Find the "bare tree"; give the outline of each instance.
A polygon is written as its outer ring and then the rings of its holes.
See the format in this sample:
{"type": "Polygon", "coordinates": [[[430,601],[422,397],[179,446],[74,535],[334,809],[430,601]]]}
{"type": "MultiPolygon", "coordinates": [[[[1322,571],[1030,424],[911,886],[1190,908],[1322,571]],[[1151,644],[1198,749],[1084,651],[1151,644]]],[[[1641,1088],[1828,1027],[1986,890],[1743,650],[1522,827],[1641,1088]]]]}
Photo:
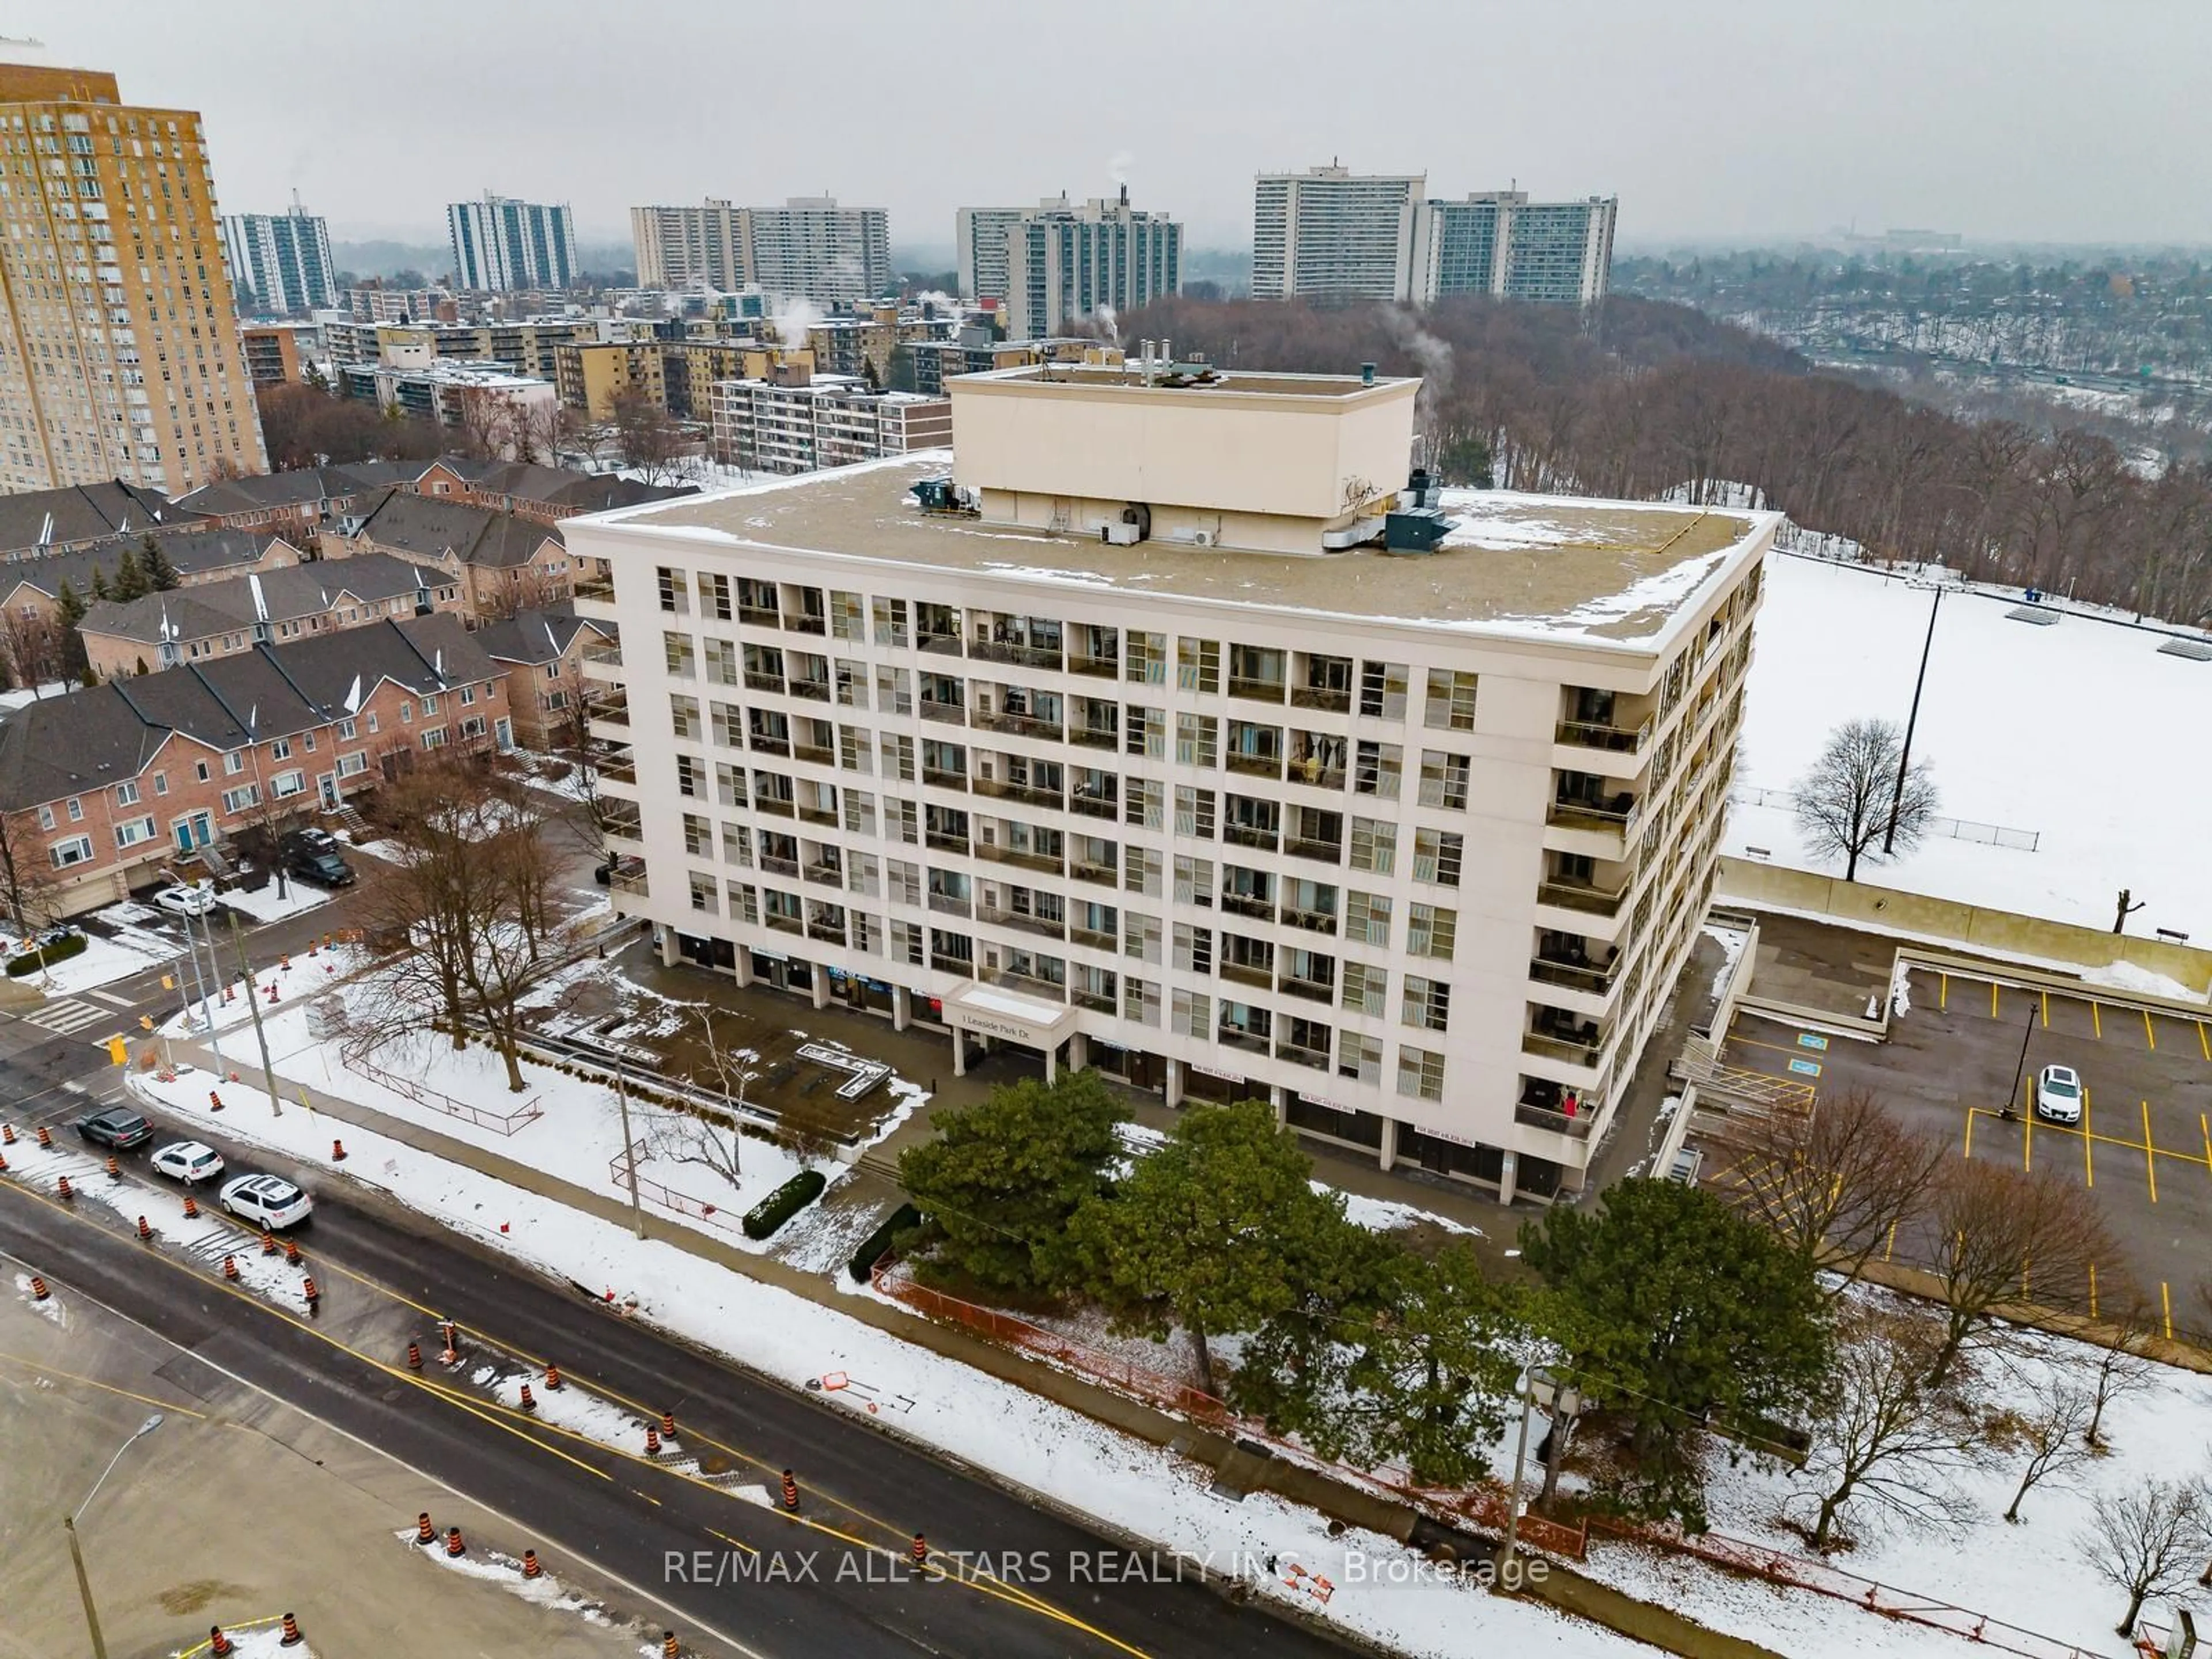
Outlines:
{"type": "Polygon", "coordinates": [[[34,690],[64,677],[67,671],[66,630],[62,623],[41,607],[27,606],[0,611],[0,664],[16,685],[34,690]]]}
{"type": "Polygon", "coordinates": [[[1862,859],[1886,856],[1874,849],[1888,842],[1907,850],[1917,843],[1937,804],[1937,793],[1924,757],[1905,769],[1899,793],[1899,771],[1903,758],[1903,733],[1893,721],[1856,718],[1837,726],[1810,769],[1796,785],[1796,819],[1809,849],[1818,856],[1843,858],[1846,881],[1854,880],[1862,859]]]}
{"type": "Polygon", "coordinates": [[[459,393],[454,427],[461,453],[476,460],[497,460],[512,458],[516,445],[515,428],[518,407],[514,400],[484,387],[464,387],[459,393]]]}
{"type": "Polygon", "coordinates": [[[721,1123],[702,1114],[675,1110],[649,1115],[644,1138],[653,1156],[676,1162],[698,1164],[714,1170],[734,1188],[742,1185],[743,1121],[750,1115],[749,1089],[761,1076],[760,1056],[754,1048],[726,1043],[716,1030],[713,1010],[705,1004],[693,1004],[684,1009],[685,1021],[694,1026],[712,1083],[724,1106],[721,1123]]]}
{"type": "Polygon", "coordinates": [[[573,587],[569,579],[537,564],[514,567],[501,574],[476,606],[479,622],[503,621],[526,610],[544,610],[568,599],[573,587]]]}
{"type": "Polygon", "coordinates": [[[58,884],[60,874],[36,826],[35,812],[0,814],[0,911],[21,940],[28,942],[58,919],[58,884]]]}
{"type": "Polygon", "coordinates": [[[1870,1091],[1853,1089],[1820,1097],[1808,1112],[1730,1120],[1734,1153],[1724,1192],[1739,1211],[1773,1232],[1809,1261],[1835,1272],[1832,1294],[1856,1279],[1873,1254],[1887,1247],[1896,1231],[1923,1211],[1948,1154],[1948,1146],[1900,1120],[1870,1091]]]}
{"type": "Polygon", "coordinates": [[[660,403],[638,390],[617,394],[610,404],[610,425],[622,465],[638,471],[647,484],[667,484],[677,481],[682,471],[678,464],[685,441],[684,430],[660,403]]]}
{"type": "Polygon", "coordinates": [[[2087,1379],[2055,1363],[2038,1379],[2027,1409],[2007,1409],[1992,1418],[1988,1429],[1991,1441],[2026,1455],[2021,1479],[2002,1519],[2017,1524],[2023,1500],[2040,1484],[2067,1485],[2096,1455],[2086,1429],[2096,1406],[2095,1390],[2087,1379]]]}
{"type": "Polygon", "coordinates": [[[1942,1328],[1917,1316],[1869,1310],[1853,1316],[1838,1343],[1836,1362],[1815,1416],[1806,1469],[1820,1485],[1815,1516],[1806,1535],[1814,1550],[1826,1551],[1844,1514],[1880,1515],[1920,1526],[1954,1526],[1963,1516],[1966,1504],[1953,1479],[1974,1463],[1984,1442],[1981,1423],[1955,1394],[1931,1382],[1942,1328]]]}
{"type": "Polygon", "coordinates": [[[2132,1291],[2121,1303],[2119,1315],[2103,1314],[2104,1330],[2098,1335],[2099,1356],[2091,1371],[2092,1411],[2083,1431],[2084,1443],[2100,1455],[2110,1449],[2102,1431],[2105,1411],[2114,1401],[2148,1388],[2157,1368],[2146,1350],[2160,1328],[2160,1316],[2149,1300],[2138,1291],[2132,1291]]]}
{"type": "Polygon", "coordinates": [[[2069,1310],[2085,1307],[2094,1264],[2118,1254],[2091,1192],[2045,1170],[2028,1174],[2006,1164],[1969,1160],[1946,1162],[1924,1232],[1945,1314],[1945,1334],[1930,1373],[1938,1383],[1948,1376],[1968,1343],[1990,1324],[1997,1309],[2009,1303],[2026,1303],[2069,1310]]]}
{"type": "Polygon", "coordinates": [[[2126,1612],[2114,1629],[2124,1638],[2130,1637],[2145,1600],[2176,1593],[2187,1587],[2195,1560],[2205,1547],[2208,1516],[2201,1484],[2153,1478],[2142,1486],[2115,1493],[2100,1494],[2094,1499],[2089,1523],[2077,1534],[2076,1544],[2089,1566],[2129,1597],[2126,1612]]]}

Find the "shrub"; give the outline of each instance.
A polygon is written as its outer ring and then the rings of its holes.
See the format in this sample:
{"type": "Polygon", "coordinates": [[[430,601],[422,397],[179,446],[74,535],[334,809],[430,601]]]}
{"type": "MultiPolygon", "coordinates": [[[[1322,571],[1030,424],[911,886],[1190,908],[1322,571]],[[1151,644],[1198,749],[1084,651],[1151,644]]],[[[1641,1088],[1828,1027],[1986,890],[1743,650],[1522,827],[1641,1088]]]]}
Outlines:
{"type": "Polygon", "coordinates": [[[88,937],[80,933],[73,933],[10,960],[5,964],[8,976],[20,978],[39,971],[42,967],[70,959],[83,952],[88,947],[88,937]]]}
{"type": "Polygon", "coordinates": [[[902,1203],[866,1239],[850,1260],[848,1269],[854,1282],[866,1283],[874,1266],[890,1248],[896,1237],[919,1225],[921,1215],[911,1202],[902,1203]]]}
{"type": "Polygon", "coordinates": [[[756,1241],[767,1239],[823,1192],[828,1183],[825,1176],[812,1170],[802,1171],[763,1200],[744,1216],[742,1225],[746,1237],[756,1241]]]}

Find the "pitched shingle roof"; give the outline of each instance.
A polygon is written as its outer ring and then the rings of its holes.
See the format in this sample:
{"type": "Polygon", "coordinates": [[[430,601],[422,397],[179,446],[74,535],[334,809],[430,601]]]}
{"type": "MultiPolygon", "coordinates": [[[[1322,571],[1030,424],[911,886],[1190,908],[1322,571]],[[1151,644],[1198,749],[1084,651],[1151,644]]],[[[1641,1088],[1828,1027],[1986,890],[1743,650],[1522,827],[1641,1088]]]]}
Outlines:
{"type": "Polygon", "coordinates": [[[392,681],[417,696],[495,678],[501,672],[450,613],[385,622],[123,680],[25,704],[0,719],[0,811],[18,811],[137,776],[173,732],[226,750],[328,724],[364,706],[379,685],[392,681]]]}
{"type": "Polygon", "coordinates": [[[648,485],[616,473],[594,474],[524,462],[478,462],[457,454],[447,454],[436,463],[469,483],[476,492],[591,512],[634,506],[698,492],[696,485],[664,486],[648,485]]]}
{"type": "MultiPolygon", "coordinates": [[[[63,581],[67,579],[80,597],[89,599],[94,568],[112,578],[125,550],[138,550],[143,536],[131,536],[65,553],[0,562],[0,601],[25,582],[51,599],[58,596],[63,581]]],[[[254,564],[264,556],[270,545],[284,538],[270,532],[218,528],[165,533],[159,538],[161,550],[179,574],[187,577],[254,564]]]]}
{"type": "Polygon", "coordinates": [[[604,635],[607,630],[598,623],[583,621],[566,605],[538,609],[524,609],[507,618],[481,626],[471,637],[496,661],[535,665],[558,661],[580,631],[589,629],[604,635]]]}
{"type": "Polygon", "coordinates": [[[9,557],[35,556],[40,550],[121,536],[138,536],[191,518],[179,512],[157,493],[119,482],[115,482],[0,495],[0,554],[9,557]]]}
{"type": "Polygon", "coordinates": [[[157,644],[164,641],[187,641],[219,634],[260,621],[289,621],[325,613],[348,599],[370,604],[422,593],[453,584],[456,579],[440,570],[374,552],[349,558],[323,561],[144,596],[131,601],[102,601],[88,608],[81,631],[157,644]]]}
{"type": "Polygon", "coordinates": [[[482,566],[510,566],[526,563],[548,539],[562,541],[561,530],[504,513],[394,489],[366,514],[360,531],[380,548],[428,558],[458,557],[464,563],[482,566]]]}
{"type": "Polygon", "coordinates": [[[325,502],[333,497],[352,496],[364,489],[410,482],[421,476],[427,464],[369,461],[289,471],[216,481],[178,498],[173,505],[178,512],[216,517],[325,502]]]}

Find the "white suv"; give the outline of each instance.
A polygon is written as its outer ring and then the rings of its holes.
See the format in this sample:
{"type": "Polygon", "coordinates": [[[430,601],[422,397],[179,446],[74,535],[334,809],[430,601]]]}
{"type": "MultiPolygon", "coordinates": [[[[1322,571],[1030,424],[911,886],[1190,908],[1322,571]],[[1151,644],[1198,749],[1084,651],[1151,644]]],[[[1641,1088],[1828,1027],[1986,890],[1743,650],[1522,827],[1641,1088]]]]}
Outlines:
{"type": "Polygon", "coordinates": [[[2077,1124],[2081,1121],[2084,1091],[2081,1078],[2073,1068],[2054,1063],[2045,1066],[2039,1073],[2035,1084],[2034,1109],[2039,1116],[2063,1124],[2077,1124]]]}
{"type": "Polygon", "coordinates": [[[226,1183],[220,1190],[219,1201],[224,1212],[255,1224],[278,1231],[307,1222],[313,1210],[311,1196],[291,1182],[274,1175],[242,1176],[226,1183]]]}

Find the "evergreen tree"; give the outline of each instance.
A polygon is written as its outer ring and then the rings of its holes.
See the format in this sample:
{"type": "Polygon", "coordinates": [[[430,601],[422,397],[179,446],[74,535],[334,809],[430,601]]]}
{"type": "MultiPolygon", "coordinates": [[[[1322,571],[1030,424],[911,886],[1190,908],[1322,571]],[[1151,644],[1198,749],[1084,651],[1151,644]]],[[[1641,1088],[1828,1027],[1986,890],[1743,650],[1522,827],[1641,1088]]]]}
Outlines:
{"type": "Polygon", "coordinates": [[[103,572],[99,566],[94,565],[92,569],[89,586],[91,599],[95,601],[104,601],[112,597],[112,590],[103,572]]]}
{"type": "Polygon", "coordinates": [[[1388,1311],[1369,1336],[1348,1376],[1353,1392],[1346,1413],[1347,1454],[1364,1467],[1402,1462],[1424,1483],[1454,1487],[1468,1485],[1489,1472],[1484,1449],[1494,1441],[1514,1411],[1518,1367],[1515,1352],[1526,1340],[1511,1294],[1487,1279],[1472,1247],[1455,1241],[1430,1260],[1406,1252],[1390,1285],[1388,1311]]]}
{"type": "Polygon", "coordinates": [[[1166,1145],[1137,1162],[1110,1199],[1096,1200],[1077,1215],[1075,1229],[1094,1289],[1110,1301],[1118,1326],[1164,1340],[1172,1322],[1187,1333],[1202,1388],[1218,1395],[1210,1347],[1212,1334],[1256,1331],[1297,1304],[1299,1243],[1341,1218],[1341,1200],[1325,1200],[1310,1188],[1311,1162],[1262,1101],[1225,1106],[1194,1106],[1181,1115],[1166,1145]]]}
{"type": "Polygon", "coordinates": [[[1033,1079],[994,1087],[982,1103],[936,1116],[937,1136],[901,1155],[900,1181],[928,1220],[933,1261],[985,1286],[1018,1292],[1053,1291],[1067,1286],[1075,1273],[1068,1226],[1077,1211],[1107,1185],[1109,1168],[1122,1153],[1116,1129],[1126,1114],[1096,1073],[1082,1071],[1062,1074],[1052,1085],[1033,1079]]]}
{"type": "Polygon", "coordinates": [[[180,586],[180,576],[155,535],[149,533],[143,540],[143,564],[147,580],[152,591],[163,592],[173,591],[180,586]]]}
{"type": "Polygon", "coordinates": [[[137,549],[125,548],[119,556],[114,580],[110,590],[110,597],[118,601],[129,601],[143,596],[152,590],[137,549]]]}
{"type": "MultiPolygon", "coordinates": [[[[93,683],[87,678],[91,672],[86,651],[79,627],[88,610],[87,602],[79,596],[71,582],[64,577],[57,592],[56,605],[61,625],[61,666],[64,676],[86,684],[93,683]]],[[[97,585],[98,572],[95,567],[94,580],[97,585]]]]}
{"type": "Polygon", "coordinates": [[[77,592],[70,581],[64,577],[58,592],[56,603],[60,619],[66,629],[73,630],[82,623],[88,608],[86,602],[77,592]]]}
{"type": "Polygon", "coordinates": [[[1611,1188],[1597,1212],[1558,1207],[1521,1231],[1524,1261],[1545,1282],[1538,1322],[1567,1352],[1571,1379],[1593,1404],[1620,1413],[1632,1427],[1633,1472],[1612,1496],[1631,1511],[1704,1524],[1693,1432],[1708,1421],[1740,1429],[1802,1407],[1829,1371],[1832,1337],[1811,1264],[1710,1193],[1664,1181],[1630,1180],[1611,1188]]]}
{"type": "Polygon", "coordinates": [[[1346,1407],[1352,1370],[1371,1328],[1389,1310],[1392,1285],[1407,1270],[1404,1247],[1345,1218],[1340,1202],[1325,1199],[1302,1236],[1281,1241],[1291,1256],[1287,1275],[1291,1300],[1251,1335],[1231,1387],[1231,1401],[1243,1414],[1259,1418],[1277,1435],[1296,1435],[1329,1457],[1352,1455],[1346,1407]]]}

